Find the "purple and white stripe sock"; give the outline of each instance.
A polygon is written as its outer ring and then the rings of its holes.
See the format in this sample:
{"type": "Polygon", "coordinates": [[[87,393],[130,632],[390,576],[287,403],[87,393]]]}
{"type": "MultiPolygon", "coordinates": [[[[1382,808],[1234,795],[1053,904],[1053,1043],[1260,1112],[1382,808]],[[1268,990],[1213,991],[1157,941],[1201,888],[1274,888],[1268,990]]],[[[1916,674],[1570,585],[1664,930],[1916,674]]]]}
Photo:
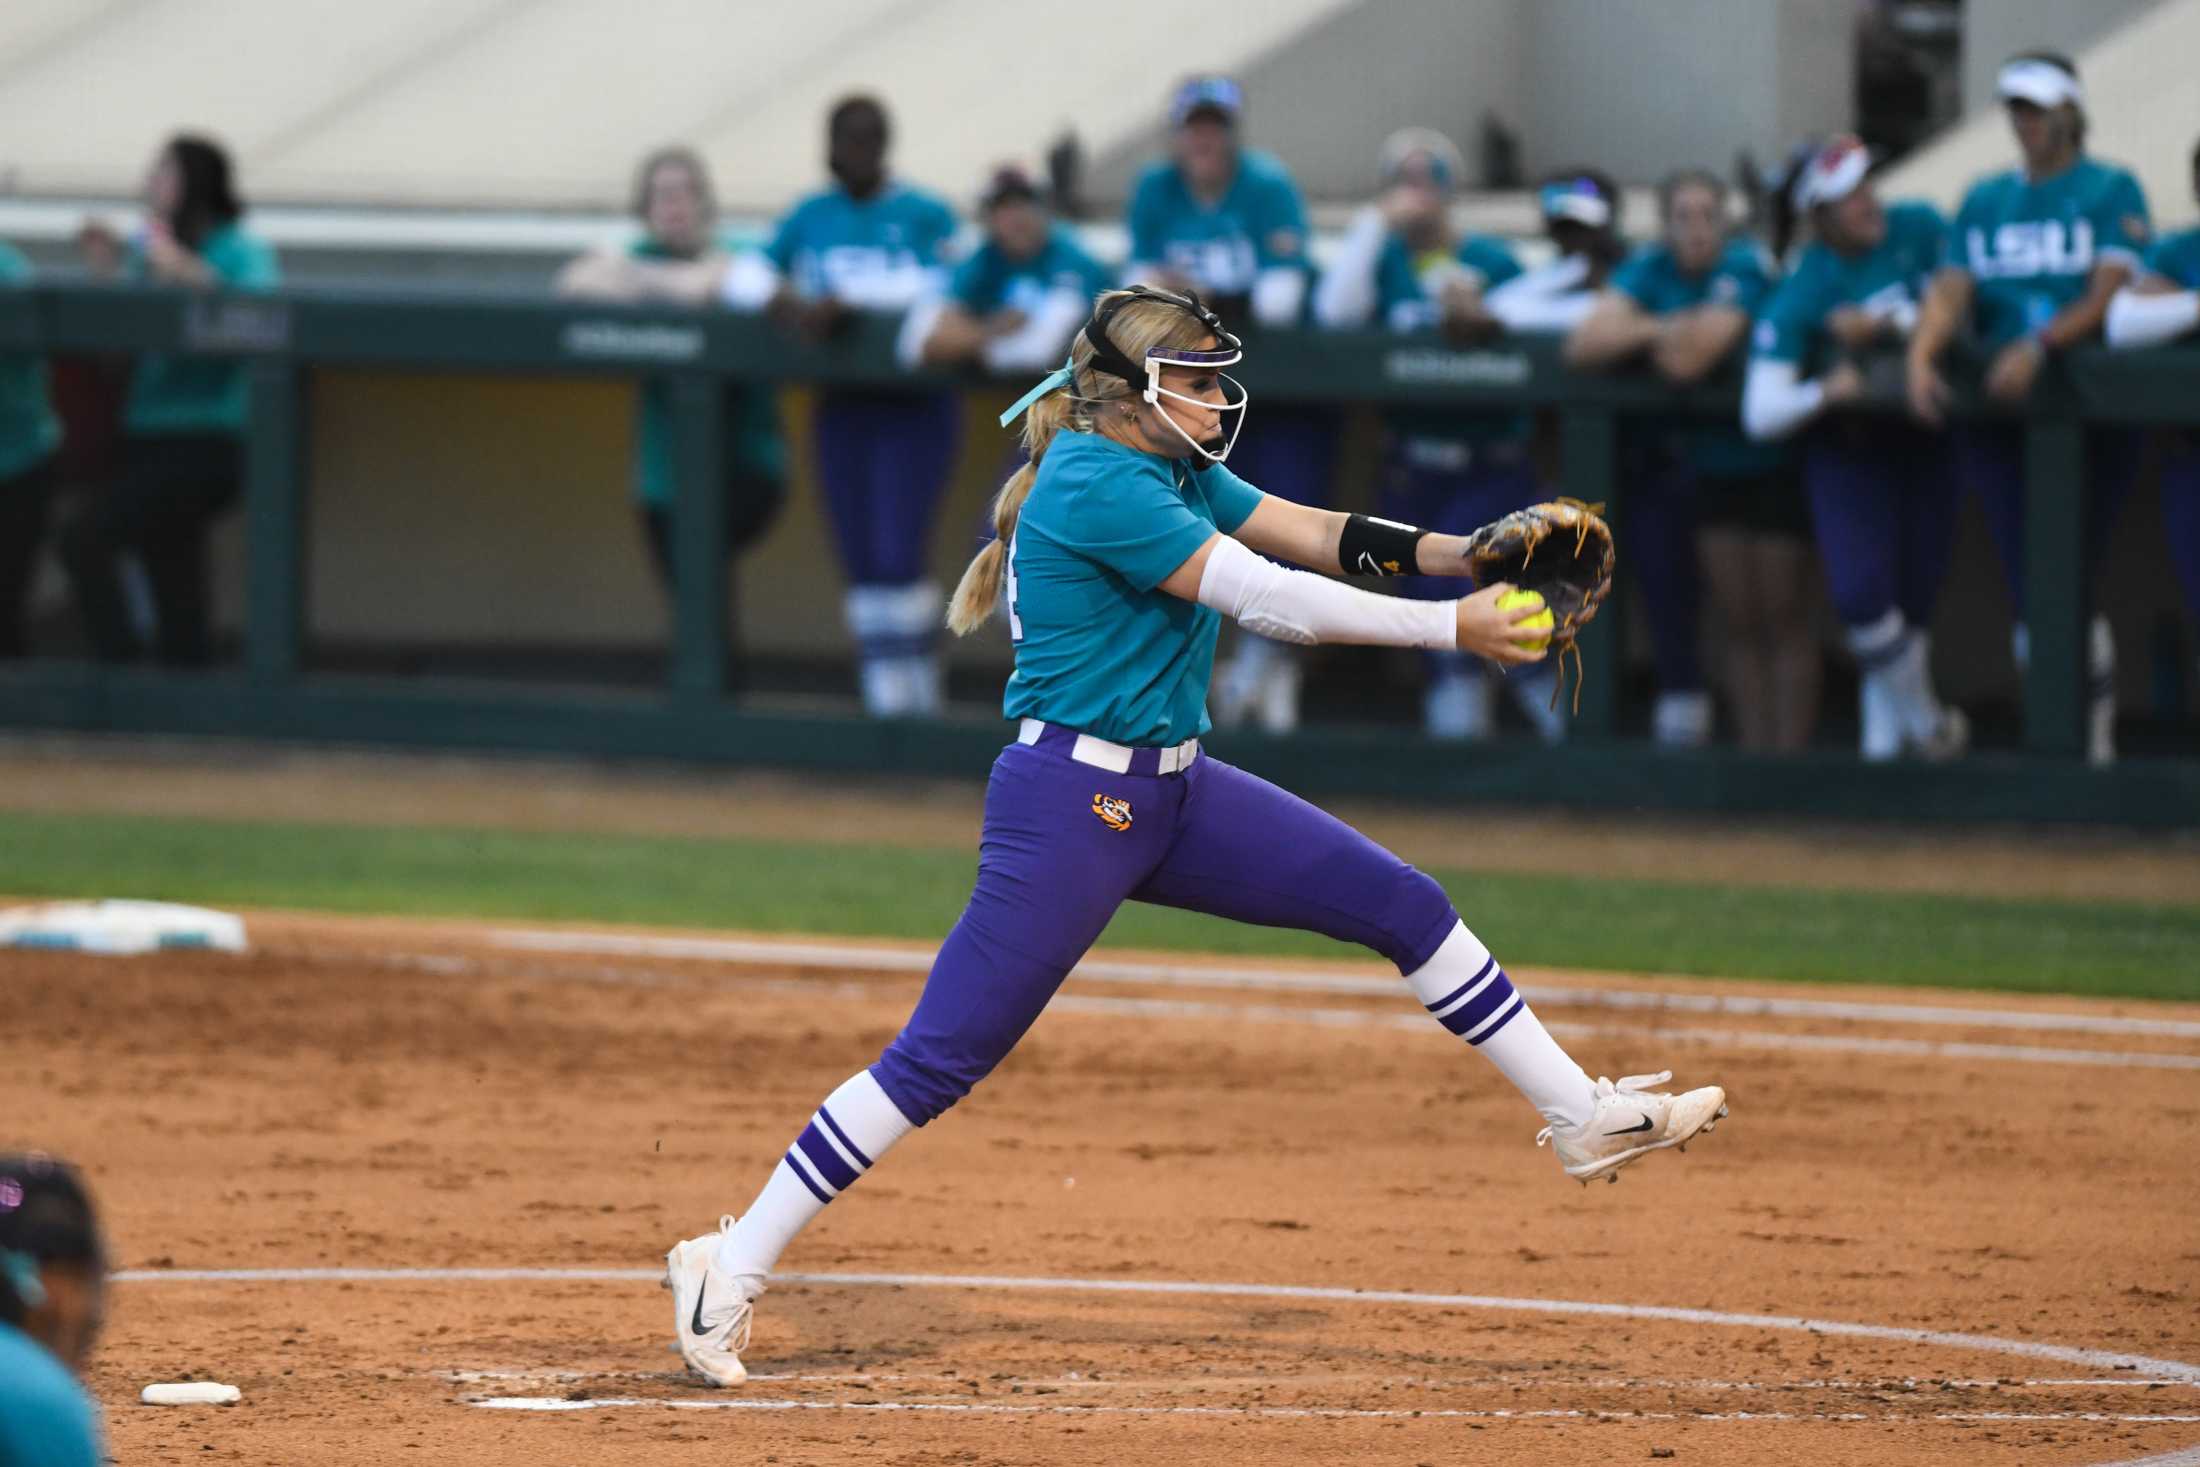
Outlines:
{"type": "Polygon", "coordinates": [[[716,1259],[720,1268],[737,1275],[766,1276],[788,1244],[823,1208],[864,1174],[912,1128],[867,1069],[842,1084],[821,1105],[777,1165],[759,1196],[720,1242],[716,1259]]]}
{"type": "Polygon", "coordinates": [[[1594,1086],[1582,1069],[1554,1041],[1485,946],[1460,922],[1428,962],[1405,977],[1409,987],[1441,1025],[1479,1050],[1555,1125],[1577,1126],[1589,1119],[1594,1107],[1594,1086]]]}

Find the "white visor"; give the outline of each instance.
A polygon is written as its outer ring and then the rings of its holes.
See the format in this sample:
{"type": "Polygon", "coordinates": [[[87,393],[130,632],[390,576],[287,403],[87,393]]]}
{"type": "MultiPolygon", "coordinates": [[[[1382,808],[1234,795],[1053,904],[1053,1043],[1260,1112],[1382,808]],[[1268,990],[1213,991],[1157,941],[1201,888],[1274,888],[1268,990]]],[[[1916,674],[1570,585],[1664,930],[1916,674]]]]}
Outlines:
{"type": "Polygon", "coordinates": [[[2021,100],[2049,109],[2065,104],[2082,105],[2084,100],[2083,89],[2077,77],[2052,63],[2033,59],[2020,59],[2005,64],[1998,74],[1997,91],[2002,101],[2021,100]]]}
{"type": "Polygon", "coordinates": [[[1203,351],[1156,348],[1149,351],[1145,359],[1147,384],[1141,395],[1146,403],[1161,409],[1163,397],[1191,406],[1236,415],[1217,450],[1191,437],[1164,408],[1160,415],[1165,423],[1196,452],[1214,464],[1225,462],[1246,420],[1249,396],[1238,380],[1220,372],[1218,368],[1242,362],[1242,350],[1234,347],[1225,350],[1203,351]],[[1215,374],[1224,385],[1227,400],[1222,406],[1162,387],[1162,370],[1168,366],[1217,369],[1215,374]]]}
{"type": "Polygon", "coordinates": [[[1820,204],[1834,203],[1848,196],[1862,183],[1870,170],[1871,158],[1867,148],[1854,138],[1842,138],[1830,143],[1815,154],[1793,185],[1792,202],[1798,210],[1807,210],[1820,204]]]}

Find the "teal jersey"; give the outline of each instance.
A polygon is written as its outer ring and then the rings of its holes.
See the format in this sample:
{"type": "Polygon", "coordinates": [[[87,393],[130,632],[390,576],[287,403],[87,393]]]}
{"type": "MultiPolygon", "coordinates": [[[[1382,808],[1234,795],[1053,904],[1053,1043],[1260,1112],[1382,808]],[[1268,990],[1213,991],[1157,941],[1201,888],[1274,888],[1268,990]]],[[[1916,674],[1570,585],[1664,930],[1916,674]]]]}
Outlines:
{"type": "MultiPolygon", "coordinates": [[[[785,476],[786,452],[773,392],[767,384],[729,382],[723,392],[733,470],[748,476],[781,480],[785,476]]],[[[651,377],[640,385],[632,479],[634,498],[646,505],[669,508],[676,496],[676,431],[670,383],[651,377]]],[[[628,253],[637,259],[680,259],[645,236],[633,242],[628,253]]],[[[755,241],[728,234],[716,241],[716,247],[731,253],[755,247],[755,241]]]]}
{"type": "Polygon", "coordinates": [[[1025,260],[1014,260],[989,239],[956,268],[949,283],[949,296],[972,314],[983,316],[1005,308],[1031,313],[1054,291],[1069,290],[1088,302],[1112,284],[1108,270],[1084,250],[1068,227],[1052,224],[1046,244],[1038,254],[1025,260]]]}
{"type": "Polygon", "coordinates": [[[2145,263],[2149,271],[2185,289],[2200,289],[2200,226],[2160,238],[2148,253],[2145,263]]]}
{"type": "Polygon", "coordinates": [[[1003,697],[1006,717],[1033,717],[1132,746],[1167,746],[1204,734],[1210,726],[1205,704],[1220,621],[1218,612],[1156,589],[1216,532],[1229,533],[1243,525],[1263,495],[1223,466],[1150,455],[1098,434],[1062,431],[1048,445],[1010,543],[1004,589],[1016,665],[1003,697]]]}
{"type": "Polygon", "coordinates": [[[0,1322],[0,1467],[101,1467],[103,1455],[96,1415],[89,1397],[54,1355],[15,1327],[0,1322]]]}
{"type": "MultiPolygon", "coordinates": [[[[246,369],[235,359],[147,354],[138,363],[124,408],[124,431],[134,434],[242,434],[248,415],[246,369]]],[[[251,291],[271,289],[280,282],[275,252],[264,242],[232,223],[204,239],[197,253],[217,278],[220,290],[251,291]]],[[[128,267],[132,278],[144,280],[146,273],[142,251],[133,249],[128,267]]]]}
{"type": "Polygon", "coordinates": [[[1152,163],[1138,179],[1128,209],[1131,260],[1169,267],[1187,276],[1198,290],[1211,297],[1248,295],[1260,271],[1282,264],[1309,270],[1307,213],[1300,191],[1283,164],[1265,153],[1243,149],[1232,183],[1212,205],[1192,196],[1173,160],[1152,163]]]}
{"type": "Polygon", "coordinates": [[[765,251],[798,293],[810,297],[835,297],[857,307],[905,306],[920,293],[920,279],[942,269],[957,226],[952,209],[943,200],[916,188],[890,181],[870,198],[858,201],[836,184],[805,199],[780,221],[765,251]]]}
{"type": "MultiPolygon", "coordinates": [[[[1441,293],[1451,281],[1465,280],[1486,291],[1521,274],[1523,268],[1509,244],[1488,236],[1470,236],[1453,248],[1416,253],[1395,232],[1386,239],[1376,269],[1377,304],[1382,319],[1395,331],[1431,330],[1439,323],[1441,293]]],[[[1533,420],[1524,413],[1419,408],[1388,411],[1383,419],[1410,463],[1429,468],[1465,468],[1475,452],[1502,443],[1526,443],[1533,420]]]]}
{"type": "Polygon", "coordinates": [[[1776,286],[1760,311],[1752,336],[1752,358],[1790,364],[1802,369],[1813,368],[1832,352],[1825,319],[1836,309],[1848,305],[1881,314],[1914,310],[1922,302],[1929,279],[1947,260],[1948,225],[1943,215],[1928,202],[1904,201],[1886,208],[1886,235],[1876,248],[1858,255],[1843,255],[1819,240],[1803,249],[1791,273],[1776,286]]]}
{"type": "MultiPolygon", "coordinates": [[[[1634,252],[1613,275],[1610,285],[1652,315],[1665,315],[1706,305],[1728,306],[1753,317],[1773,290],[1773,268],[1764,250],[1750,241],[1732,240],[1709,269],[1695,275],[1682,270],[1665,244],[1649,245],[1634,252]]],[[[1753,442],[1733,422],[1689,427],[1672,435],[1675,448],[1700,475],[1722,479],[1745,478],[1773,471],[1787,461],[1788,449],[1782,444],[1753,442]]]]}
{"type": "Polygon", "coordinates": [[[1950,236],[1951,263],[1968,271],[1976,283],[1975,326],[1984,345],[1995,348],[2038,330],[2063,309],[2082,296],[2097,265],[2119,260],[2138,270],[2151,233],[2146,201],[2137,180],[2125,169],[2083,157],[2065,172],[2034,182],[2018,169],[1990,176],[1973,185],[1954,220],[1950,236]]]}
{"type": "MultiPolygon", "coordinates": [[[[0,480],[14,479],[50,457],[61,440],[61,428],[51,406],[46,365],[42,358],[28,355],[0,355],[0,480]]],[[[0,290],[28,285],[31,273],[27,259],[12,247],[0,242],[0,290]]]]}

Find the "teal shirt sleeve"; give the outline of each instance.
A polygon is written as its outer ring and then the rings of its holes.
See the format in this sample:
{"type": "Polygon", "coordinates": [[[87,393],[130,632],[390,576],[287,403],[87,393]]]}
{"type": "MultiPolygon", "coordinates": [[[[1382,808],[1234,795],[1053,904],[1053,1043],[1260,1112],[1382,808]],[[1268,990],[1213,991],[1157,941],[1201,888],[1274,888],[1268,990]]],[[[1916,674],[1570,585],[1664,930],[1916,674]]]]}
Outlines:
{"type": "Polygon", "coordinates": [[[1225,534],[1234,534],[1246,521],[1264,497],[1264,493],[1221,464],[1212,464],[1195,472],[1194,480],[1201,488],[1214,517],[1214,527],[1225,534]]]}
{"type": "Polygon", "coordinates": [[[239,290],[271,290],[280,283],[280,273],[275,252],[266,242],[234,226],[222,231],[207,242],[203,259],[223,285],[239,290]]]}
{"type": "Polygon", "coordinates": [[[800,247],[807,205],[798,205],[780,220],[764,250],[775,267],[783,274],[791,271],[794,258],[800,247]]]}
{"type": "Polygon", "coordinates": [[[976,250],[953,270],[948,287],[948,296],[973,314],[985,314],[998,302],[998,284],[991,268],[993,249],[987,244],[976,250]]]}
{"type": "Polygon", "coordinates": [[[2097,258],[2106,255],[2134,262],[2141,260],[2153,239],[2149,210],[2141,186],[2131,173],[2119,170],[2088,215],[2095,231],[2097,258]]]}
{"type": "Polygon", "coordinates": [[[1279,164],[1265,172],[1253,231],[1256,256],[1261,268],[1283,265],[1311,268],[1307,247],[1308,219],[1303,199],[1295,183],[1279,164]]]}
{"type": "Polygon", "coordinates": [[[1920,276],[1929,277],[1951,261],[1949,246],[1951,227],[1946,217],[1933,204],[1917,201],[1897,205],[1889,210],[1889,234],[1904,244],[1909,260],[1920,276]]]}
{"type": "Polygon", "coordinates": [[[2192,229],[2159,239],[2148,253],[2147,264],[2151,272],[2185,289],[2200,289],[2200,229],[2192,229]]]}
{"type": "Polygon", "coordinates": [[[926,265],[940,266],[946,263],[957,228],[957,222],[952,208],[943,201],[927,197],[918,217],[919,228],[915,232],[911,247],[926,265]]]}
{"type": "Polygon", "coordinates": [[[1760,251],[1746,243],[1738,243],[1728,248],[1714,272],[1706,303],[1733,307],[1748,315],[1755,315],[1774,289],[1773,273],[1760,251]]]}
{"type": "Polygon", "coordinates": [[[1060,522],[1067,547],[1115,572],[1139,591],[1151,591],[1196,553],[1218,527],[1195,513],[1178,491],[1159,460],[1148,460],[1131,467],[1115,462],[1107,474],[1085,473],[1059,487],[1069,496],[1060,522]]]}
{"type": "Polygon", "coordinates": [[[1807,355],[1814,335],[1825,313],[1811,270],[1811,259],[1807,257],[1794,273],[1772,290],[1762,306],[1752,333],[1751,358],[1800,366],[1807,355]]]}
{"type": "Polygon", "coordinates": [[[1524,273],[1517,255],[1508,247],[1495,239],[1477,238],[1468,241],[1459,251],[1461,261],[1482,273],[1484,291],[1524,273]]]}
{"type": "Polygon", "coordinates": [[[1645,310],[1654,312],[1658,310],[1656,283],[1657,257],[1654,250],[1645,247],[1630,255],[1609,279],[1611,287],[1626,295],[1645,310]]]}
{"type": "Polygon", "coordinates": [[[1128,224],[1130,235],[1130,259],[1151,264],[1162,262],[1165,254],[1166,205],[1161,193],[1165,184],[1165,174],[1158,168],[1150,169],[1139,179],[1128,208],[1128,224]]]}

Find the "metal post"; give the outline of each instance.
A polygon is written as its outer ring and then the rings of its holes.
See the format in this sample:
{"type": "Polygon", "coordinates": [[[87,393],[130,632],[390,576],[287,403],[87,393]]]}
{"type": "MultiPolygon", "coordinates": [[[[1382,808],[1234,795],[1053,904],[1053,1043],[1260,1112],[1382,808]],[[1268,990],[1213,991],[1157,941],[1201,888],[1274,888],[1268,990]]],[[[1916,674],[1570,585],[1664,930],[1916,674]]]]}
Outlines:
{"type": "Polygon", "coordinates": [[[2076,420],[2043,420],[2030,423],[2025,432],[2025,543],[2024,566],[2029,663],[2024,682],[2025,745],[2034,753],[2073,757],[2084,751],[2083,724],[2087,679],[2084,577],[2084,429],[2076,420]]]}
{"type": "Polygon", "coordinates": [[[677,475],[673,518],[675,605],[673,688],[678,694],[714,699],[725,692],[728,631],[729,580],[725,547],[725,461],[727,449],[722,382],[716,375],[690,372],[672,378],[677,475]]]}
{"type": "MultiPolygon", "coordinates": [[[[1565,495],[1590,503],[1602,503],[1619,542],[1619,564],[1623,571],[1627,563],[1617,459],[1617,417],[1611,410],[1592,406],[1568,406],[1560,412],[1561,477],[1565,495]]],[[[1574,732],[1594,738],[1610,738],[1616,730],[1624,674],[1625,640],[1621,596],[1615,592],[1604,604],[1591,631],[1584,638],[1582,669],[1584,678],[1574,732]]]]}
{"type": "Polygon", "coordinates": [[[247,519],[248,582],[245,662],[252,681],[281,684],[294,678],[299,670],[303,623],[303,588],[306,424],[299,368],[286,356],[252,358],[247,367],[250,411],[245,448],[245,491],[247,519]]]}

